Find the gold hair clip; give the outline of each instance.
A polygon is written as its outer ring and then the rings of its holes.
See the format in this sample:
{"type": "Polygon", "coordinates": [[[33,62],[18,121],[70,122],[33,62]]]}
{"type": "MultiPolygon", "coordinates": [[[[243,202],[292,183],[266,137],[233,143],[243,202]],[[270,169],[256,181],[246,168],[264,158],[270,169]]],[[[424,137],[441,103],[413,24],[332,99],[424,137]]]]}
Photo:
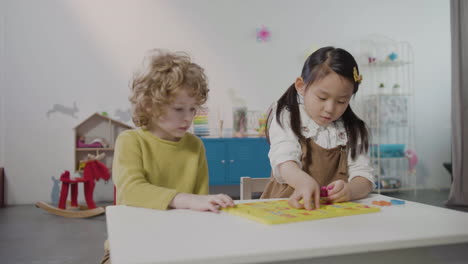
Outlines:
{"type": "Polygon", "coordinates": [[[354,79],[356,83],[361,83],[362,79],[363,79],[362,75],[359,75],[356,67],[353,67],[353,73],[354,79]]]}

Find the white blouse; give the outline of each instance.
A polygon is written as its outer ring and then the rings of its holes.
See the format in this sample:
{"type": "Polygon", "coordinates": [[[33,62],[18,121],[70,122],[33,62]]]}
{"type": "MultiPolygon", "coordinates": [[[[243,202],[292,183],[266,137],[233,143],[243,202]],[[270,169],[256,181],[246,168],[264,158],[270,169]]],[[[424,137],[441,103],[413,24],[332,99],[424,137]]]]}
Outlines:
{"type": "MultiPolygon", "coordinates": [[[[302,152],[301,147],[297,137],[292,130],[290,124],[290,113],[285,107],[281,114],[281,120],[282,128],[278,123],[276,119],[276,115],[273,115],[269,129],[270,145],[269,157],[273,175],[279,183],[286,183],[279,173],[278,165],[291,160],[296,162],[300,168],[302,165],[301,160],[302,152]]],[[[306,138],[312,138],[316,144],[327,149],[333,148],[339,145],[347,145],[347,134],[343,122],[338,120],[325,127],[320,126],[307,115],[303,104],[299,104],[300,115],[302,126],[302,135],[306,138]]],[[[373,188],[375,188],[373,169],[370,165],[370,160],[368,154],[359,154],[354,161],[351,157],[350,151],[348,151],[348,173],[349,175],[348,182],[358,175],[367,179],[373,184],[373,188]]],[[[273,108],[273,113],[276,113],[276,104],[273,108]]]]}

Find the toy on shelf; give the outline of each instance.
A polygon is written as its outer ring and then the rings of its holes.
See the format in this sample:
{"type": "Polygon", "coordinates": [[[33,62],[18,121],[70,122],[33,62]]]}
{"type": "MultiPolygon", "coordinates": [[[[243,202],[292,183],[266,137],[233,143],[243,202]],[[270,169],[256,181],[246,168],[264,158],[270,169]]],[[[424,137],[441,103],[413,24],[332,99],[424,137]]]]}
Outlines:
{"type": "Polygon", "coordinates": [[[244,137],[246,136],[247,128],[247,107],[235,107],[233,110],[233,121],[234,137],[244,137]]]}
{"type": "Polygon", "coordinates": [[[405,157],[405,151],[404,153],[405,148],[405,144],[372,144],[370,147],[371,156],[374,157],[390,158],[405,157]]]}
{"type": "Polygon", "coordinates": [[[265,132],[267,120],[267,116],[264,112],[256,110],[248,110],[245,107],[246,111],[246,115],[244,119],[238,120],[241,122],[245,122],[246,127],[245,128],[246,132],[245,130],[244,136],[251,137],[263,137],[265,136],[265,132]]]}
{"type": "Polygon", "coordinates": [[[418,162],[418,157],[415,151],[411,149],[407,149],[405,153],[407,158],[408,158],[408,172],[411,174],[415,174],[416,172],[416,166],[418,162]]]}
{"type": "Polygon", "coordinates": [[[257,131],[260,136],[265,136],[266,132],[267,118],[266,114],[263,113],[259,119],[258,120],[258,127],[257,131]]]}
{"type": "Polygon", "coordinates": [[[83,136],[79,136],[77,140],[77,144],[76,147],[79,148],[102,148],[109,147],[109,145],[105,139],[103,138],[98,138],[94,139],[88,143],[85,142],[85,137],[83,136]]]}
{"type": "Polygon", "coordinates": [[[398,57],[398,56],[395,52],[391,52],[388,56],[387,58],[391,61],[395,61],[398,57]]]}
{"type": "Polygon", "coordinates": [[[381,177],[380,180],[376,180],[375,184],[378,189],[388,189],[393,190],[401,188],[401,182],[399,179],[391,177],[381,177]]]}
{"type": "Polygon", "coordinates": [[[69,218],[82,218],[95,216],[104,213],[105,209],[102,207],[97,207],[93,199],[93,194],[95,186],[95,182],[101,179],[108,181],[110,178],[110,174],[106,166],[98,160],[103,159],[106,154],[102,153],[97,156],[89,154],[86,160],[79,163],[83,163],[82,177],[70,178],[70,171],[64,171],[60,177],[60,181],[62,182],[60,193],[59,202],[57,207],[52,206],[44,202],[37,202],[36,207],[44,209],[50,213],[69,218]],[[78,183],[84,183],[84,192],[86,203],[88,205],[79,205],[77,200],[78,194],[78,183]],[[68,207],[67,205],[67,197],[70,188],[71,201],[68,207]]]}
{"type": "Polygon", "coordinates": [[[198,111],[193,120],[193,131],[195,135],[200,136],[208,136],[210,135],[209,122],[209,110],[207,107],[203,107],[198,110],[198,111]]]}

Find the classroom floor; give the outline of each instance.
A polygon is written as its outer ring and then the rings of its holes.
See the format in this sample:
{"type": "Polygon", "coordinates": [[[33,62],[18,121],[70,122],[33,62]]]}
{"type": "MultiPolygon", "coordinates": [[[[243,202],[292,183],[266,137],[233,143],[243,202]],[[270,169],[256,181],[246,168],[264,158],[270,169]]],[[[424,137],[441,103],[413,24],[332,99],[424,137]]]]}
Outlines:
{"type": "MultiPolygon", "coordinates": [[[[105,214],[93,218],[83,219],[73,219],[56,216],[37,208],[33,205],[19,205],[0,208],[0,254],[2,263],[17,264],[23,263],[31,264],[48,263],[46,264],[99,263],[103,253],[103,243],[106,238],[106,229],[105,214]]],[[[449,190],[443,189],[441,190],[431,190],[405,191],[383,194],[395,198],[424,203],[435,206],[444,207],[444,201],[448,198],[449,190]]],[[[468,212],[468,208],[456,208],[459,210],[468,212]]]]}

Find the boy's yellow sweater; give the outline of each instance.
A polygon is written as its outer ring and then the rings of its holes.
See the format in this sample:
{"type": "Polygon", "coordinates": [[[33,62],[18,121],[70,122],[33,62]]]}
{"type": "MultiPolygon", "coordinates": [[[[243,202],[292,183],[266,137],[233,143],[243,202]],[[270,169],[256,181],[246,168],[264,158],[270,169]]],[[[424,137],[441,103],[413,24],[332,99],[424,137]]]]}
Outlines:
{"type": "Polygon", "coordinates": [[[116,201],[117,205],[124,205],[165,210],[178,192],[197,194],[208,194],[208,170],[204,147],[202,141],[194,135],[187,133],[177,142],[160,139],[147,130],[141,129],[123,131],[116,140],[112,173],[112,177],[117,190],[116,201]]]}
{"type": "MultiPolygon", "coordinates": [[[[147,130],[136,129],[123,131],[116,140],[112,170],[112,178],[117,191],[115,204],[165,210],[178,192],[197,194],[208,194],[208,170],[204,145],[199,138],[187,132],[178,142],[160,139],[147,130]]],[[[104,244],[105,250],[110,250],[108,239],[104,244]]]]}

